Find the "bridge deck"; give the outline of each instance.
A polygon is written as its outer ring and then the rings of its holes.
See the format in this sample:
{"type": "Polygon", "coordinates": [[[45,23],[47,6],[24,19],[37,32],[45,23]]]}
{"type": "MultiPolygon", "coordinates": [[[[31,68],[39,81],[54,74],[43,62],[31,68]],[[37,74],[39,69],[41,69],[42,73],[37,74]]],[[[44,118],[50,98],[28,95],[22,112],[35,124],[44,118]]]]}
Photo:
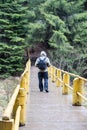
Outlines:
{"type": "Polygon", "coordinates": [[[50,82],[50,79],[49,82],[49,93],[41,92],[39,92],[38,85],[37,73],[37,69],[34,67],[32,67],[31,70],[31,78],[30,89],[30,93],[28,97],[27,108],[27,114],[26,125],[22,127],[20,127],[20,130],[86,130],[87,128],[87,109],[82,106],[76,107],[78,106],[72,106],[72,96],[70,95],[62,95],[62,91],[60,87],[55,87],[55,83],[50,82]]]}

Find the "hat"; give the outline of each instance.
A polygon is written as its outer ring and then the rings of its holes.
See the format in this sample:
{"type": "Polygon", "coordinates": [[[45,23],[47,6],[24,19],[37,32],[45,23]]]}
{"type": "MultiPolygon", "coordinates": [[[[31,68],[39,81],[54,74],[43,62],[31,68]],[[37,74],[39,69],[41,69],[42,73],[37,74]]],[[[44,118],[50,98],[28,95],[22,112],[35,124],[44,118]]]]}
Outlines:
{"type": "Polygon", "coordinates": [[[40,55],[43,56],[41,55],[46,56],[46,52],[45,51],[41,51],[40,55]]]}

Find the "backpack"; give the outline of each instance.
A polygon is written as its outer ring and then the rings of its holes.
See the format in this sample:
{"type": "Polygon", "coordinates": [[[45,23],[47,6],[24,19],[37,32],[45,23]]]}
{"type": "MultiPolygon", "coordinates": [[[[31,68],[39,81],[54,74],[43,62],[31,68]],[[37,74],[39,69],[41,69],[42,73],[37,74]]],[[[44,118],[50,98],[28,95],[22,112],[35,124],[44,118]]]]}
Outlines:
{"type": "Polygon", "coordinates": [[[45,70],[47,66],[46,61],[45,63],[46,58],[43,59],[39,58],[38,67],[40,70],[45,70]]]}

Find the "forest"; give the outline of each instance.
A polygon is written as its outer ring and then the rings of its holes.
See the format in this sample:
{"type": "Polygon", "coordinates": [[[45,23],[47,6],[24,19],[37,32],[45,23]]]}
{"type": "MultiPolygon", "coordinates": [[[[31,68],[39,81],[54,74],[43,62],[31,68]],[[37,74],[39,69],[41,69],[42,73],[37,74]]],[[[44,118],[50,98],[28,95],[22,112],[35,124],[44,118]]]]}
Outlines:
{"type": "Polygon", "coordinates": [[[43,46],[48,54],[51,60],[51,63],[57,67],[69,72],[80,75],[87,78],[87,0],[0,0],[0,78],[6,78],[10,76],[16,76],[20,75],[23,71],[26,60],[29,58],[31,48],[33,48],[33,50],[38,46],[43,46]]]}

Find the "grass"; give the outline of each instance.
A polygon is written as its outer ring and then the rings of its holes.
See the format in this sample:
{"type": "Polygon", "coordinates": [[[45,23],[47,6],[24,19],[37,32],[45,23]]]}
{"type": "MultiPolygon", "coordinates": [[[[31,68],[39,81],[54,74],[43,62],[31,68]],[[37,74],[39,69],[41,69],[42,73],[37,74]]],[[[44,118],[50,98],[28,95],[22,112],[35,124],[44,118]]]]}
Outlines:
{"type": "Polygon", "coordinates": [[[2,115],[3,111],[6,107],[8,103],[15,88],[19,82],[19,78],[17,77],[11,77],[4,79],[5,80],[0,79],[0,117],[2,115]]]}

